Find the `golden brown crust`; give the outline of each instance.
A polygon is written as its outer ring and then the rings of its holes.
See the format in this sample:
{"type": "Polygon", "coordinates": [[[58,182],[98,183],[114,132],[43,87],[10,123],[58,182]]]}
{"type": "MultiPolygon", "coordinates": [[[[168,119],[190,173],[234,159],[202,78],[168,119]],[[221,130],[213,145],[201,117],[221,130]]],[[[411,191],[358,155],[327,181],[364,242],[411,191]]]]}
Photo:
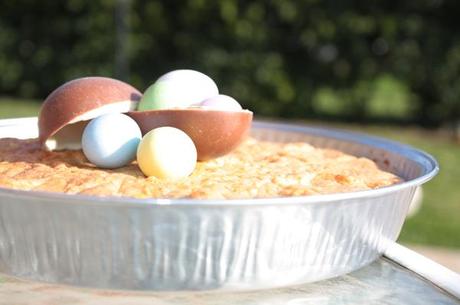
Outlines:
{"type": "Polygon", "coordinates": [[[336,150],[315,148],[306,143],[285,143],[261,142],[251,139],[243,143],[238,149],[226,156],[205,162],[199,162],[193,174],[189,177],[178,180],[160,180],[154,177],[145,178],[134,162],[128,166],[113,170],[98,169],[88,162],[81,151],[70,151],[50,152],[41,150],[38,140],[0,139],[0,186],[24,190],[34,190],[103,196],[119,196],[139,198],[218,198],[222,199],[239,198],[258,198],[323,194],[373,189],[397,183],[401,181],[397,176],[379,169],[373,161],[348,155],[336,150]]]}

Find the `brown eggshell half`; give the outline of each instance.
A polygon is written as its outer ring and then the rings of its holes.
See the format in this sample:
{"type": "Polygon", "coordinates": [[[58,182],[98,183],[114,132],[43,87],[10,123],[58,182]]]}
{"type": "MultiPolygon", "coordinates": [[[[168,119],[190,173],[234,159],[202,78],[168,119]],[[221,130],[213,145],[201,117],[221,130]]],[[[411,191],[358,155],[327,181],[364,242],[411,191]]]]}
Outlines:
{"type": "Polygon", "coordinates": [[[153,129],[164,126],[170,126],[180,129],[189,135],[197,148],[198,160],[203,161],[219,157],[224,155],[230,152],[238,146],[245,138],[248,134],[250,129],[253,115],[251,111],[226,111],[199,109],[190,108],[192,109],[167,109],[157,110],[128,112],[127,115],[134,119],[140,127],[143,135],[153,129]]]}
{"type": "Polygon", "coordinates": [[[130,85],[121,81],[115,79],[103,77],[85,77],[70,81],[62,85],[52,92],[46,99],[41,107],[38,120],[39,134],[39,140],[43,147],[50,149],[81,149],[81,135],[88,121],[98,116],[109,113],[122,113],[136,109],[138,103],[142,95],[139,91],[130,85]]]}

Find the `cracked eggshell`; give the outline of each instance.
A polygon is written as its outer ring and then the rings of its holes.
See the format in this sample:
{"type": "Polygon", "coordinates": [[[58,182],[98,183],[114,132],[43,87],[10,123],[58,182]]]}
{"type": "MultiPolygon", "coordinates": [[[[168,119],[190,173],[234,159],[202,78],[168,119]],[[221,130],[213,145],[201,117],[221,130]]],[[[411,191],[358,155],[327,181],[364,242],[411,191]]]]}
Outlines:
{"type": "Polygon", "coordinates": [[[163,109],[157,110],[128,112],[127,115],[134,119],[140,127],[143,135],[156,128],[166,126],[175,127],[185,132],[193,141],[197,149],[198,156],[198,160],[203,161],[219,157],[225,155],[233,150],[248,136],[252,121],[253,113],[247,110],[235,111],[228,111],[194,108],[186,109],[163,109]]]}
{"type": "Polygon", "coordinates": [[[81,138],[83,131],[89,120],[108,113],[124,113],[130,111],[135,110],[142,95],[137,89],[126,83],[115,79],[103,77],[84,77],[67,82],[56,89],[48,96],[42,105],[38,118],[39,140],[42,146],[48,150],[71,149],[81,149],[81,138]]]}

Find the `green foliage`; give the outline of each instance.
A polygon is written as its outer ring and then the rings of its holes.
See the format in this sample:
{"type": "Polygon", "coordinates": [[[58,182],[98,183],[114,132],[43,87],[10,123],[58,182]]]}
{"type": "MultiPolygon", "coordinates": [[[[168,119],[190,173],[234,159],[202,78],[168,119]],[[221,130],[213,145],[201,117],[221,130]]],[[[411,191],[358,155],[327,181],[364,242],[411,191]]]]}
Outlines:
{"type": "Polygon", "coordinates": [[[153,0],[46,1],[42,2],[27,0],[10,1],[5,0],[0,11],[0,92],[11,95],[42,98],[64,81],[81,76],[98,74],[123,78],[143,90],[161,74],[175,68],[193,68],[208,74],[216,80],[222,92],[233,96],[246,106],[263,115],[290,117],[305,117],[322,116],[346,119],[362,119],[385,118],[414,121],[432,125],[460,118],[460,34],[456,13],[460,8],[460,2],[450,1],[423,0],[395,3],[381,0],[365,1],[272,0],[268,1],[208,0],[161,1],[153,0]],[[125,42],[130,70],[129,75],[117,75],[115,64],[118,52],[115,12],[122,1],[131,3],[126,20],[130,29],[125,42]]]}
{"type": "Polygon", "coordinates": [[[113,68],[113,1],[52,1],[40,2],[29,0],[7,1],[2,1],[2,6],[0,10],[0,87],[2,94],[12,94],[22,97],[42,97],[46,95],[57,86],[66,80],[87,74],[111,75],[113,68]]]}

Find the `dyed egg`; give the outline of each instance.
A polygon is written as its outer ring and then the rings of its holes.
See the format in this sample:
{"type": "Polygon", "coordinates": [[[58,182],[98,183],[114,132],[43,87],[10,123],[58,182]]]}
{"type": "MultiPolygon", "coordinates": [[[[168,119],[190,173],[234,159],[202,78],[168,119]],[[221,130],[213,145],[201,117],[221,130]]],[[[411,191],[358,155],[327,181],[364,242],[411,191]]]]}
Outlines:
{"type": "Polygon", "coordinates": [[[83,132],[82,139],[82,146],[83,152],[89,161],[99,167],[104,168],[114,168],[121,167],[129,163],[135,159],[138,146],[141,140],[142,136],[140,129],[136,122],[131,118],[123,114],[112,113],[103,115],[92,120],[86,127],[83,132]]]}
{"type": "Polygon", "coordinates": [[[152,85],[145,91],[138,106],[138,110],[142,111],[147,110],[154,110],[170,108],[185,108],[191,105],[197,104],[210,97],[218,95],[218,88],[214,81],[206,75],[200,72],[192,70],[174,70],[162,76],[152,85]]]}
{"type": "Polygon", "coordinates": [[[158,178],[170,178],[175,179],[189,176],[193,171],[196,165],[197,159],[197,150],[191,138],[185,133],[179,129],[172,127],[159,127],[148,132],[143,138],[137,150],[137,161],[140,168],[146,176],[154,176],[158,178]]]}
{"type": "Polygon", "coordinates": [[[197,105],[199,106],[215,110],[230,111],[241,111],[242,109],[241,105],[233,98],[229,96],[225,95],[218,95],[213,97],[206,99],[199,104],[197,105]]]}

